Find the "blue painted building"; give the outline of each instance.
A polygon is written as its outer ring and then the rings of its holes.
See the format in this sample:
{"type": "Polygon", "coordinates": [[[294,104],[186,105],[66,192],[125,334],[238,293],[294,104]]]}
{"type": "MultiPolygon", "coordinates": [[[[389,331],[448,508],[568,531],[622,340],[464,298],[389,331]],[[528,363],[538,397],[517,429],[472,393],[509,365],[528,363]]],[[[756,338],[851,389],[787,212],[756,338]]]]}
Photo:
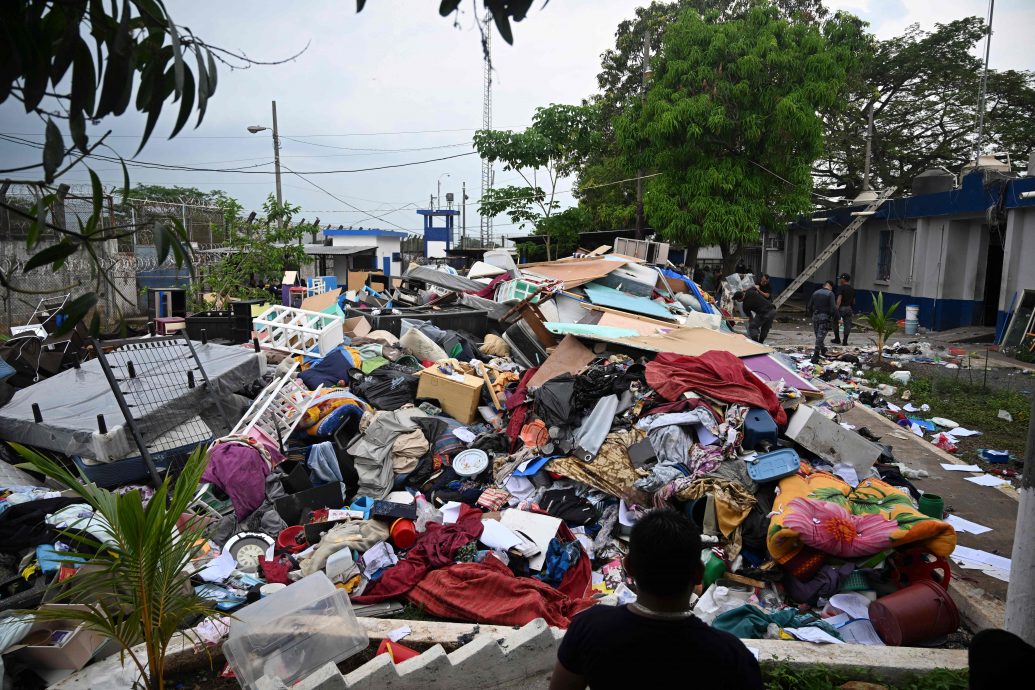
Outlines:
{"type": "MultiPolygon", "coordinates": [[[[1025,289],[1035,289],[1035,192],[1035,177],[1012,178],[980,168],[964,176],[960,185],[946,191],[895,198],[885,203],[827,262],[801,291],[805,297],[825,280],[850,272],[857,291],[857,312],[870,311],[874,294],[884,292],[886,305],[900,301],[898,316],[903,318],[905,305],[919,305],[921,326],[937,331],[964,326],[1003,326],[1015,300],[1019,300],[1025,289]]],[[[822,212],[788,227],[784,243],[773,243],[764,251],[763,270],[769,273],[777,290],[785,288],[853,219],[852,212],[862,210],[865,203],[822,212]]]]}
{"type": "MultiPolygon", "coordinates": [[[[325,229],[322,234],[331,239],[331,248],[349,248],[355,256],[352,259],[352,270],[361,270],[368,267],[355,263],[365,256],[369,256],[369,270],[380,270],[387,276],[401,276],[402,263],[401,248],[402,240],[408,236],[407,232],[375,229],[325,229]]],[[[342,285],[347,278],[348,267],[343,261],[341,267],[344,273],[339,270],[339,263],[335,260],[334,271],[342,285]]]]}

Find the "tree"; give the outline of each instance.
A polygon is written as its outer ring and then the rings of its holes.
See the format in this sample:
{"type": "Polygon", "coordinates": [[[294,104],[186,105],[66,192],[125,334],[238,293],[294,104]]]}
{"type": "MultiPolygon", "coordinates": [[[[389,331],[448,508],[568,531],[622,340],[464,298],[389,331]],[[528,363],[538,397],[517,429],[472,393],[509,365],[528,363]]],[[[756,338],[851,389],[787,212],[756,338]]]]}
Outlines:
{"type": "Polygon", "coordinates": [[[271,284],[278,286],[285,270],[298,270],[307,259],[302,242],[307,234],[319,230],[315,224],[291,224],[290,218],[301,209],[286,202],[281,207],[271,193],[263,206],[263,215],[255,220],[242,218],[243,207],[233,198],[225,197],[216,201],[223,210],[226,235],[224,249],[225,255],[208,269],[202,281],[195,282],[197,294],[205,287],[216,295],[217,304],[232,298],[256,298],[270,296],[267,287],[271,284]]]}
{"type": "Polygon", "coordinates": [[[663,173],[647,181],[644,204],[652,226],[668,239],[685,243],[690,249],[689,263],[693,262],[697,247],[718,244],[727,263],[734,261],[737,246],[758,239],[760,226],[779,227],[779,220],[811,210],[811,164],[823,151],[823,121],[818,112],[834,108],[845,85],[846,71],[854,59],[841,38],[858,26],[840,13],[820,26],[785,20],[775,6],[755,5],[738,17],[723,21],[714,10],[703,16],[688,9],[666,31],[660,55],[652,63],[654,74],[642,107],[619,117],[614,125],[625,156],[639,167],[663,173]]]}
{"type": "MultiPolygon", "coordinates": [[[[55,480],[92,509],[108,535],[103,543],[78,531],[62,535],[75,549],[67,555],[85,564],[64,583],[56,601],[80,605],[61,609],[44,607],[30,613],[42,620],[73,620],[117,643],[121,651],[140,672],[142,687],[151,690],[163,689],[166,655],[172,638],[184,621],[216,616],[214,604],[195,593],[187,570],[206,543],[202,520],[181,521],[181,516],[189,511],[206,464],[206,446],[200,446],[193,452],[174,483],[167,477],[148,502],[143,500],[140,491],[112,492],[82,481],[61,464],[29,448],[12,443],[16,451],[31,464],[27,467],[55,480]],[[133,649],[143,642],[144,654],[133,649]]],[[[201,643],[189,629],[185,634],[201,643]]]]}
{"type": "MultiPolygon", "coordinates": [[[[860,59],[849,77],[848,107],[827,114],[827,145],[823,156],[816,163],[817,184],[825,195],[853,198],[861,191],[864,174],[865,137],[871,107],[873,115],[871,186],[881,188],[892,186],[908,190],[911,180],[926,169],[942,166],[954,171],[973,158],[983,63],[972,52],[987,33],[983,18],[971,17],[936,25],[932,31],[923,31],[916,25],[908,27],[902,35],[880,42],[871,36],[855,50],[860,59]]],[[[984,149],[1009,152],[1023,165],[1035,144],[1035,126],[1028,114],[1035,102],[1035,74],[1026,71],[989,72],[984,149]]]]}
{"type": "Polygon", "coordinates": [[[530,224],[538,234],[546,234],[547,259],[552,255],[548,220],[558,207],[557,188],[561,179],[574,173],[583,164],[596,139],[597,112],[595,107],[553,104],[548,107],[536,109],[531,126],[520,132],[505,130],[478,130],[474,136],[474,146],[482,159],[502,163],[504,171],[516,171],[525,183],[524,187],[515,185],[488,190],[479,201],[479,211],[483,216],[492,217],[506,213],[520,229],[530,224]]]}

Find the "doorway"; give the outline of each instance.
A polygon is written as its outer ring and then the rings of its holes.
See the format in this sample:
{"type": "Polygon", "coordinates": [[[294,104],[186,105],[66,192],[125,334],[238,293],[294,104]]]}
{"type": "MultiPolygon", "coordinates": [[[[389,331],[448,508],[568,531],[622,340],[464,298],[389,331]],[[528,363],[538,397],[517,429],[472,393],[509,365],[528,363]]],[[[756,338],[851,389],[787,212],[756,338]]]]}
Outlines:
{"type": "Polygon", "coordinates": [[[798,276],[803,273],[806,266],[806,241],[807,235],[803,234],[798,235],[797,248],[797,261],[796,272],[798,276]]]}
{"type": "Polygon", "coordinates": [[[1004,254],[1001,231],[996,228],[990,228],[985,273],[984,297],[982,319],[982,325],[994,327],[997,325],[999,304],[1001,289],[1004,254]]]}

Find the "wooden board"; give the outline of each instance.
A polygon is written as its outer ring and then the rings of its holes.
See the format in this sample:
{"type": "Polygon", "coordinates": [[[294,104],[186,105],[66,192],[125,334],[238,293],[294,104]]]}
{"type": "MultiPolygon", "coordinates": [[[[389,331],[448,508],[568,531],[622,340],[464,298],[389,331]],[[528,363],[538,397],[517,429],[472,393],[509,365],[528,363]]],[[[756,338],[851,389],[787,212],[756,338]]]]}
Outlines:
{"type": "Polygon", "coordinates": [[[337,305],[339,296],[341,292],[340,287],[317,295],[308,297],[301,302],[300,308],[307,311],[311,311],[321,313],[333,306],[337,305]]]}

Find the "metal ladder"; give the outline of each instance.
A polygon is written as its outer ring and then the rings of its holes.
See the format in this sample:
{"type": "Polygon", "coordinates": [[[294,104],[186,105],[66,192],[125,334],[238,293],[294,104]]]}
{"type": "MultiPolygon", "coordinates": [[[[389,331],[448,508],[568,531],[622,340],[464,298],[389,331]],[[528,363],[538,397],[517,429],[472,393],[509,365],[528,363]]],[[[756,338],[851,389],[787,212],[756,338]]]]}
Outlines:
{"type": "Polygon", "coordinates": [[[895,187],[890,187],[881,191],[875,200],[870,202],[862,212],[827,246],[816,257],[790,285],[777,296],[773,303],[778,309],[819,270],[847,240],[851,238],[873,213],[877,209],[895,192],[895,187]]]}

